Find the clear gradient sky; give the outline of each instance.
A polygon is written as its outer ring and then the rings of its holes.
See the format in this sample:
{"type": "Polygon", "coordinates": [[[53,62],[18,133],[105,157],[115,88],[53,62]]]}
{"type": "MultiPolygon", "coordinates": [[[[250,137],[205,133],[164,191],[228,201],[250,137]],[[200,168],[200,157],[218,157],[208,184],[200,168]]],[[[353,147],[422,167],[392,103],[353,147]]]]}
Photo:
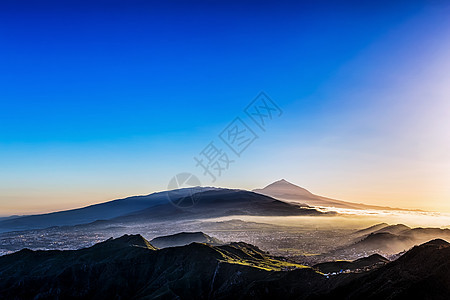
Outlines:
{"type": "Polygon", "coordinates": [[[218,186],[249,189],[258,188],[283,177],[317,194],[350,201],[401,207],[450,211],[450,17],[449,1],[342,1],[274,2],[224,1],[169,1],[164,4],[148,1],[0,1],[0,215],[35,213],[78,207],[126,196],[164,190],[172,176],[183,171],[195,173],[205,185],[213,185],[195,165],[193,158],[229,124],[260,91],[264,91],[283,109],[283,115],[270,124],[266,132],[258,131],[259,137],[214,184],[218,186]]]}

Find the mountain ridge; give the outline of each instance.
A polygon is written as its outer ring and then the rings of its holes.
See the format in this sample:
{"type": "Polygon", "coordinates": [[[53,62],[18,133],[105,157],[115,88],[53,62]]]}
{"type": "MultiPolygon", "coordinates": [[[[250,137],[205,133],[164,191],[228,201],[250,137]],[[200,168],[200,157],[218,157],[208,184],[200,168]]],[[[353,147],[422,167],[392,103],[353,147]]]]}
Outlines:
{"type": "Polygon", "coordinates": [[[438,239],[437,238],[412,248],[396,260],[378,269],[355,278],[344,280],[341,285],[337,287],[328,293],[323,294],[316,299],[328,298],[343,299],[391,299],[395,300],[400,299],[445,299],[450,292],[450,244],[444,240],[438,239]]]}
{"type": "Polygon", "coordinates": [[[381,266],[357,273],[351,273],[327,276],[310,268],[273,257],[253,245],[241,242],[235,242],[221,246],[193,243],[185,246],[157,249],[135,246],[142,242],[147,245],[148,241],[140,235],[125,235],[115,239],[110,239],[88,248],[69,251],[34,251],[26,249],[0,257],[0,295],[5,298],[24,299],[43,298],[82,299],[108,299],[115,298],[138,299],[171,298],[190,299],[382,299],[441,299],[450,293],[450,244],[441,239],[434,239],[411,249],[393,262],[385,262],[381,256],[371,256],[358,261],[383,262],[381,266]]]}
{"type": "Polygon", "coordinates": [[[215,246],[221,245],[225,244],[223,242],[202,232],[181,232],[175,234],[157,237],[151,240],[150,244],[158,248],[175,247],[182,246],[190,244],[194,242],[199,243],[203,243],[215,246]]]}
{"type": "MultiPolygon", "coordinates": [[[[6,219],[0,219],[0,232],[47,228],[53,226],[67,226],[84,224],[100,220],[105,220],[110,219],[124,215],[163,203],[168,202],[168,191],[164,191],[138,196],[132,196],[99,203],[79,208],[40,214],[20,216],[6,219]]],[[[189,194],[192,188],[178,189],[180,195],[189,194]]],[[[203,190],[207,190],[212,189],[209,187],[204,187],[203,190]]],[[[193,188],[198,190],[198,187],[193,188]]]]}
{"type": "Polygon", "coordinates": [[[161,220],[199,218],[217,217],[235,215],[293,216],[298,215],[332,215],[334,212],[321,212],[313,208],[297,204],[288,203],[271,197],[244,190],[206,187],[202,188],[197,187],[175,190],[177,193],[159,192],[144,196],[135,196],[106,202],[77,209],[15,218],[8,220],[0,221],[0,232],[48,228],[54,226],[73,226],[98,222],[110,223],[125,222],[149,222],[161,220]],[[180,197],[194,197],[199,201],[192,207],[179,207],[173,204],[174,200],[168,196],[175,196],[180,197]]]}
{"type": "Polygon", "coordinates": [[[438,238],[450,241],[450,229],[432,228],[423,228],[419,227],[415,228],[411,228],[403,224],[390,225],[385,223],[380,223],[365,229],[359,230],[353,233],[354,238],[352,243],[346,246],[334,250],[329,253],[332,255],[344,255],[351,253],[380,253],[384,255],[394,255],[401,252],[406,251],[417,245],[423,244],[430,240],[438,238]]]}
{"type": "Polygon", "coordinates": [[[286,201],[293,201],[311,206],[318,206],[351,209],[360,209],[393,210],[412,211],[408,209],[396,208],[365,204],[333,199],[313,194],[309,191],[284,179],[281,179],[270,184],[260,189],[254,189],[251,191],[286,201]]]}

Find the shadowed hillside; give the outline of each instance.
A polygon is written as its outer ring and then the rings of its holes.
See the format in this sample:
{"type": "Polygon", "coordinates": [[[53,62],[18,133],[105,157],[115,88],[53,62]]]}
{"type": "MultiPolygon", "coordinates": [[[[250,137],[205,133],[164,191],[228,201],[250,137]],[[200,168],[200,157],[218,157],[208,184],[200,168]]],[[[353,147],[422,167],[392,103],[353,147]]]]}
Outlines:
{"type": "Polygon", "coordinates": [[[203,243],[215,246],[222,245],[223,242],[215,238],[201,232],[184,232],[171,235],[158,237],[151,240],[150,243],[156,247],[161,248],[171,247],[182,246],[190,244],[194,242],[199,243],[203,243]]]}
{"type": "Polygon", "coordinates": [[[447,299],[450,292],[450,244],[440,239],[437,239],[415,247],[393,262],[372,272],[364,274],[357,278],[344,282],[332,292],[319,298],[340,299],[442,299],[447,299]]]}
{"type": "Polygon", "coordinates": [[[332,252],[333,255],[355,253],[381,253],[387,255],[391,255],[408,250],[414,246],[438,238],[450,241],[450,229],[430,228],[411,228],[402,224],[390,225],[383,223],[382,224],[378,224],[365,229],[357,231],[352,235],[356,236],[353,244],[337,249],[332,252]]]}
{"type": "Polygon", "coordinates": [[[351,271],[356,270],[369,268],[375,266],[380,266],[390,261],[378,254],[374,254],[370,256],[358,259],[354,261],[337,261],[321,263],[315,265],[312,267],[323,273],[328,273],[339,272],[349,270],[351,271]]]}
{"type": "Polygon", "coordinates": [[[174,219],[178,220],[183,219],[208,218],[236,215],[275,216],[308,216],[333,215],[336,213],[330,212],[324,213],[312,208],[307,207],[297,204],[293,204],[278,200],[271,197],[243,190],[225,189],[217,189],[194,194],[197,203],[193,207],[180,209],[169,203],[160,205],[111,220],[113,222],[133,222],[164,221],[174,219]]]}
{"type": "MultiPolygon", "coordinates": [[[[98,220],[106,220],[129,214],[133,212],[140,211],[147,208],[166,203],[170,200],[166,191],[143,196],[134,196],[93,205],[81,208],[37,215],[21,216],[0,219],[0,232],[16,230],[39,229],[53,226],[74,225],[92,222],[98,220]]],[[[205,187],[178,189],[176,195],[183,196],[190,194],[192,190],[199,191],[204,191],[214,189],[205,187]]]]}
{"type": "MultiPolygon", "coordinates": [[[[217,217],[233,215],[295,216],[304,215],[325,215],[320,211],[305,206],[283,202],[267,196],[243,190],[224,189],[205,187],[196,187],[177,190],[170,192],[171,200],[183,201],[183,198],[194,196],[197,201],[196,205],[190,208],[179,208],[170,203],[168,193],[162,192],[141,196],[132,197],[111,201],[82,208],[45,214],[2,219],[0,219],[0,232],[47,228],[53,226],[78,225],[103,220],[105,224],[117,222],[149,222],[210,217],[217,217]],[[175,195],[178,199],[172,199],[175,195]]],[[[328,215],[334,214],[329,211],[328,215]]]]}
{"type": "Polygon", "coordinates": [[[320,282],[324,277],[303,266],[275,259],[254,246],[243,243],[234,243],[224,246],[214,247],[203,244],[193,243],[187,246],[157,250],[140,235],[126,236],[115,239],[111,239],[88,248],[74,251],[33,251],[25,249],[13,254],[0,257],[0,294],[3,298],[28,299],[37,297],[71,299],[111,299],[115,298],[136,299],[170,298],[179,297],[186,299],[209,299],[239,297],[248,293],[252,283],[266,280],[272,277],[274,271],[289,269],[297,269],[302,270],[299,276],[312,276],[320,282]]]}
{"type": "MultiPolygon", "coordinates": [[[[372,256],[351,263],[359,269],[381,263],[385,265],[365,272],[326,276],[310,268],[273,257],[256,247],[242,242],[218,246],[195,243],[179,247],[172,247],[158,250],[140,235],[126,235],[116,239],[110,239],[88,248],[72,251],[32,251],[27,249],[0,257],[0,294],[3,299],[194,299],[416,299],[444,299],[450,292],[450,245],[442,240],[435,240],[414,248],[394,262],[388,262],[380,256],[372,256]]],[[[331,262],[315,267],[325,272],[343,262],[331,262]]]]}

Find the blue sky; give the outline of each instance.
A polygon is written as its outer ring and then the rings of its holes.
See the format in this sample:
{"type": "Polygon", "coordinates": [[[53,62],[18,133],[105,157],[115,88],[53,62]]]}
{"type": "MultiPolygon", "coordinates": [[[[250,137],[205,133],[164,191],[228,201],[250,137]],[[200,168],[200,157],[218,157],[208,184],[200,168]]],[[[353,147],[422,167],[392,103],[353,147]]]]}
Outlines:
{"type": "Polygon", "coordinates": [[[0,6],[0,215],[46,211],[81,206],[124,196],[163,190],[172,176],[183,171],[196,173],[204,184],[243,188],[257,188],[283,177],[322,195],[360,202],[444,209],[450,193],[447,187],[449,138],[446,132],[449,93],[445,83],[449,73],[449,7],[444,1],[344,2],[338,5],[328,1],[291,2],[168,2],[164,4],[148,1],[84,1],[44,2],[4,1],[0,6]],[[265,91],[283,110],[283,115],[271,124],[266,132],[256,131],[260,138],[213,184],[195,166],[193,158],[237,116],[243,116],[243,109],[261,91],[265,91]]]}

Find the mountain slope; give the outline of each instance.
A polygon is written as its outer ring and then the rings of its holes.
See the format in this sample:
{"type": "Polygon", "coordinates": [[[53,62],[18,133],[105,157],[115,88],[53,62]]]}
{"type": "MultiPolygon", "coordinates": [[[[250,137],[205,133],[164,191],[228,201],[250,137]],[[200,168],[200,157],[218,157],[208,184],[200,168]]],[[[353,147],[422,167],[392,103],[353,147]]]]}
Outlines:
{"type": "Polygon", "coordinates": [[[240,298],[249,293],[253,283],[271,278],[280,270],[286,268],[300,268],[297,278],[313,278],[309,289],[304,289],[304,294],[309,294],[312,287],[317,286],[325,278],[309,268],[272,258],[256,247],[243,243],[233,243],[226,246],[214,247],[208,245],[194,243],[186,246],[155,250],[142,236],[126,236],[116,239],[111,239],[89,248],[73,251],[39,251],[23,250],[17,253],[0,257],[0,295],[7,299],[53,298],[66,299],[151,299],[159,298],[166,299],[180,298],[185,299],[209,299],[240,298]]]}
{"type": "Polygon", "coordinates": [[[348,299],[447,299],[450,292],[450,244],[443,240],[437,239],[415,247],[395,261],[369,273],[356,278],[352,278],[341,285],[328,294],[323,295],[321,298],[348,299]]]}
{"type": "Polygon", "coordinates": [[[401,234],[402,232],[406,232],[411,229],[411,228],[403,224],[395,224],[397,225],[392,225],[386,226],[375,231],[372,233],[386,233],[397,234],[401,234]]]}
{"type": "MultiPolygon", "coordinates": [[[[106,220],[129,214],[133,212],[140,211],[147,208],[161,204],[168,203],[168,196],[166,191],[149,194],[145,196],[136,196],[110,201],[81,208],[44,214],[17,217],[9,219],[0,220],[0,232],[34,229],[45,228],[53,226],[75,225],[93,222],[97,220],[106,220]]],[[[177,190],[177,195],[182,196],[188,195],[193,188],[197,191],[209,190],[212,188],[202,188],[196,187],[177,190]]]]}
{"type": "MultiPolygon", "coordinates": [[[[367,272],[325,276],[307,267],[287,262],[280,258],[274,258],[256,247],[242,242],[219,246],[194,243],[186,246],[168,248],[157,250],[140,235],[127,235],[117,239],[111,239],[88,248],[72,251],[33,251],[25,249],[13,254],[0,257],[0,294],[3,299],[182,299],[383,299],[446,299],[450,293],[450,244],[442,240],[434,240],[413,248],[395,261],[367,272]]],[[[369,264],[375,262],[384,262],[383,258],[372,256],[354,263],[369,264]]]]}
{"type": "Polygon", "coordinates": [[[224,244],[221,241],[202,232],[182,232],[176,234],[158,237],[151,240],[150,243],[156,247],[161,248],[182,246],[190,244],[194,242],[199,243],[203,243],[216,246],[224,244]]]}
{"type": "Polygon", "coordinates": [[[359,230],[354,233],[356,235],[364,235],[369,234],[384,228],[390,225],[386,223],[380,223],[370,226],[370,227],[359,230]]]}
{"type": "Polygon", "coordinates": [[[289,182],[283,179],[281,179],[261,189],[254,189],[253,192],[273,197],[280,200],[293,201],[312,206],[332,207],[350,209],[378,209],[391,210],[393,209],[398,210],[400,209],[394,208],[356,203],[333,199],[320,196],[313,194],[307,190],[289,182]]]}
{"type": "Polygon", "coordinates": [[[309,207],[305,207],[301,205],[288,203],[260,194],[243,190],[223,189],[195,193],[196,203],[193,207],[181,209],[176,207],[169,203],[160,205],[121,217],[113,219],[114,222],[144,222],[150,220],[154,220],[167,221],[175,218],[178,220],[183,219],[210,218],[235,215],[275,216],[294,216],[307,215],[311,216],[318,215],[332,215],[335,213],[324,213],[309,207]]]}
{"type": "Polygon", "coordinates": [[[362,258],[352,261],[337,261],[320,263],[313,266],[313,268],[318,270],[323,273],[330,273],[343,271],[348,270],[354,270],[367,268],[380,265],[385,264],[390,261],[378,254],[374,254],[367,257],[362,258]]]}
{"type": "Polygon", "coordinates": [[[332,252],[332,255],[342,255],[344,256],[351,253],[381,253],[385,255],[391,255],[408,250],[414,246],[419,245],[428,241],[438,238],[450,241],[450,229],[430,228],[411,228],[402,224],[392,225],[383,225],[379,224],[353,233],[356,237],[353,244],[343,247],[332,252]]]}

